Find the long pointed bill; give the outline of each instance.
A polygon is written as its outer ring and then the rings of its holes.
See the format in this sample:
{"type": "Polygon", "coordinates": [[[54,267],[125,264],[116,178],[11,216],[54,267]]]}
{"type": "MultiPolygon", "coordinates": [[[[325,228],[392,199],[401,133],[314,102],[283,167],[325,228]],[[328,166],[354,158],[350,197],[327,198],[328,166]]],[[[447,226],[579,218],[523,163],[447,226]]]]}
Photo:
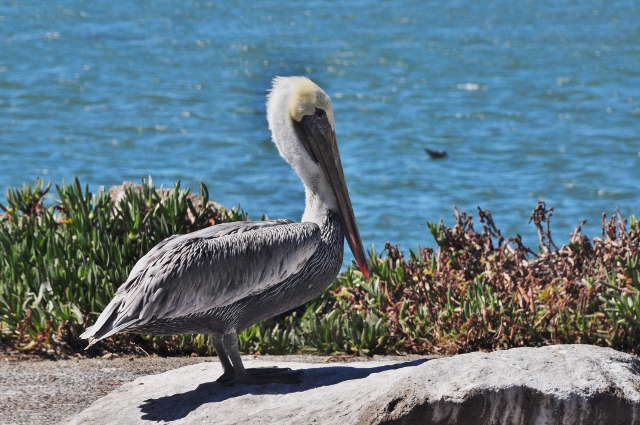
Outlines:
{"type": "Polygon", "coordinates": [[[358,229],[348,191],[339,153],[336,136],[325,118],[319,118],[317,114],[312,116],[304,116],[300,123],[294,121],[300,139],[311,156],[321,167],[331,187],[338,204],[340,220],[349,246],[364,277],[369,279],[369,270],[364,249],[358,229]]]}

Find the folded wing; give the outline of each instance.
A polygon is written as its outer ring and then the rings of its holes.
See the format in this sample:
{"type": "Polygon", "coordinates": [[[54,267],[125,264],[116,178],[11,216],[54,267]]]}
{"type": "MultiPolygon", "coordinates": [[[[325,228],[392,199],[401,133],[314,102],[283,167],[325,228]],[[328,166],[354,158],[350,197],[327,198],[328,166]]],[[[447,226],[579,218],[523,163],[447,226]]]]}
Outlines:
{"type": "Polygon", "coordinates": [[[241,222],[221,224],[185,235],[176,235],[164,240],[137,262],[125,283],[119,288],[114,297],[93,326],[87,329],[80,337],[90,339],[90,344],[119,331],[137,327],[161,319],[170,319],[204,311],[232,303],[249,295],[260,292],[299,272],[317,249],[320,239],[320,229],[315,223],[295,223],[288,220],[273,220],[260,222],[241,222]]]}

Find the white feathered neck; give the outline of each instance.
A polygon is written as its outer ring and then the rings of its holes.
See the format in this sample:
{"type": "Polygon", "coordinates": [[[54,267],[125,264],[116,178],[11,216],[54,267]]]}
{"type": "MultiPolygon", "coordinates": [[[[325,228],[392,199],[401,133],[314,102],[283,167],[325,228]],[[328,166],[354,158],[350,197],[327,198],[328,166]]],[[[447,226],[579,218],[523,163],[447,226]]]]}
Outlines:
{"type": "Polygon", "coordinates": [[[276,77],[273,81],[271,90],[267,98],[267,118],[273,141],[282,157],[287,161],[296,172],[305,186],[306,204],[302,222],[313,222],[320,225],[324,220],[328,210],[337,211],[337,201],[321,168],[309,155],[299,139],[294,127],[293,120],[300,121],[303,116],[314,114],[316,108],[323,109],[326,113],[333,130],[335,131],[334,117],[330,97],[319,87],[306,77],[276,77]]]}

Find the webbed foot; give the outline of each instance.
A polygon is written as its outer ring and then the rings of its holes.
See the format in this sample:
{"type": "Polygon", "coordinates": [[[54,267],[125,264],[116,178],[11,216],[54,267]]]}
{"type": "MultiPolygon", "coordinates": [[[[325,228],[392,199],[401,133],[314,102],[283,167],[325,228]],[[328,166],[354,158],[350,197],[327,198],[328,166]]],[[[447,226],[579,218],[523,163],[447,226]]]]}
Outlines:
{"type": "Polygon", "coordinates": [[[217,379],[216,378],[216,382],[224,384],[231,381],[235,378],[235,373],[232,372],[228,373],[226,372],[217,379]]]}
{"type": "Polygon", "coordinates": [[[252,375],[257,375],[270,374],[288,371],[291,371],[291,368],[280,368],[276,366],[270,366],[272,367],[268,367],[248,368],[246,370],[247,374],[252,375]]]}

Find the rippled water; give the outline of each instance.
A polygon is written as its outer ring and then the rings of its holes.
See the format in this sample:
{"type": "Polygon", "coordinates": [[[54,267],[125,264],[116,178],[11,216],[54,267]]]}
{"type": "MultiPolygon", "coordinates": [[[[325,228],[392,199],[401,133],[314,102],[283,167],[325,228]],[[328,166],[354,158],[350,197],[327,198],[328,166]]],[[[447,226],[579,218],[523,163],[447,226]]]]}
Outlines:
{"type": "Polygon", "coordinates": [[[602,213],[618,205],[623,215],[638,214],[640,178],[640,6],[631,0],[616,2],[519,1],[469,2],[457,1],[417,2],[236,2],[234,8],[205,1],[50,2],[22,1],[0,3],[0,186],[16,186],[42,176],[57,183],[77,176],[94,189],[152,175],[157,184],[171,185],[177,179],[194,188],[201,179],[210,186],[211,197],[229,206],[239,203],[254,216],[300,218],[304,207],[302,185],[271,144],[263,111],[266,92],[274,75],[308,75],[333,98],[343,163],[365,246],[391,241],[405,248],[432,243],[425,222],[443,219],[451,225],[451,206],[474,211],[476,204],[491,210],[504,235],[519,233],[534,247],[538,239],[527,218],[540,197],[555,207],[553,226],[556,242],[564,242],[581,217],[587,219],[586,234],[598,235],[602,213]],[[447,150],[449,157],[443,160],[430,160],[423,148],[447,150]]]}

